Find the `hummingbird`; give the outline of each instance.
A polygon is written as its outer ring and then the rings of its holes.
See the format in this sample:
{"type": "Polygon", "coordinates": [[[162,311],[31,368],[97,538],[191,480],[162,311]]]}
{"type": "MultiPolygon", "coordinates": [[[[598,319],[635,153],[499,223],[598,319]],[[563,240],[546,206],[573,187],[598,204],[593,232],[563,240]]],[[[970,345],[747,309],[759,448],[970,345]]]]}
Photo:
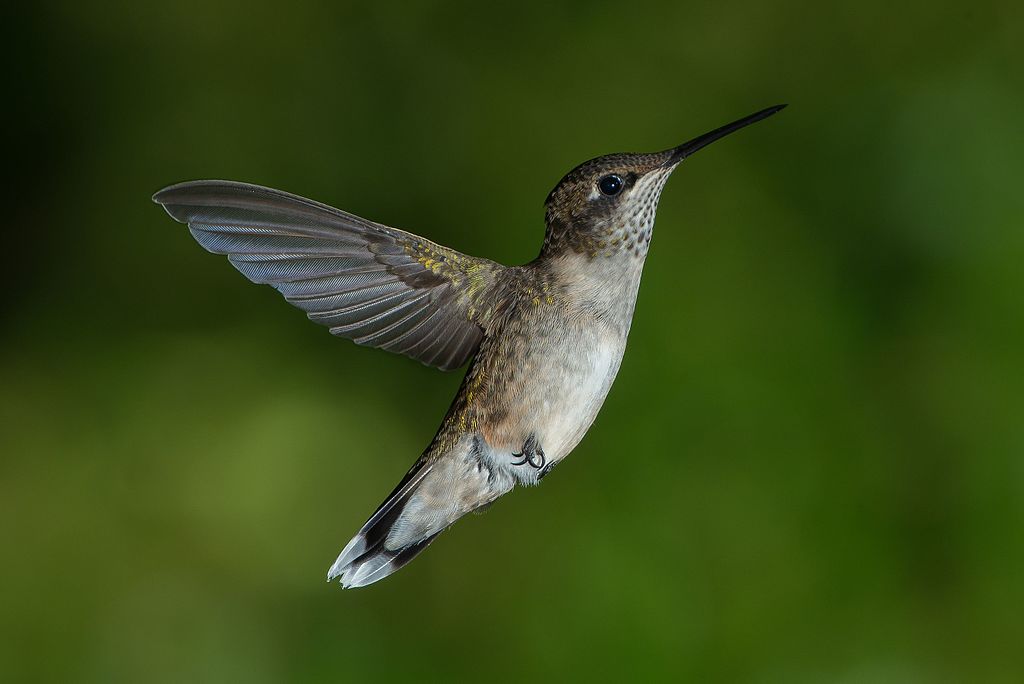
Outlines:
{"type": "Polygon", "coordinates": [[[776,104],[666,150],[654,153],[618,153],[597,157],[575,167],[558,182],[545,201],[546,234],[539,256],[525,265],[509,266],[467,255],[405,231],[367,220],[309,199],[257,185],[219,180],[184,182],[161,190],[152,197],[208,251],[227,256],[231,264],[251,281],[272,286],[313,321],[354,342],[399,353],[446,372],[472,362],[434,438],[390,494],[343,549],[326,575],[346,588],[367,586],[401,569],[463,515],[486,508],[517,485],[536,485],[577,446],[595,419],[619,370],[631,325],[660,195],[671,173],[690,155],[719,139],[785,108],[776,104]]]}

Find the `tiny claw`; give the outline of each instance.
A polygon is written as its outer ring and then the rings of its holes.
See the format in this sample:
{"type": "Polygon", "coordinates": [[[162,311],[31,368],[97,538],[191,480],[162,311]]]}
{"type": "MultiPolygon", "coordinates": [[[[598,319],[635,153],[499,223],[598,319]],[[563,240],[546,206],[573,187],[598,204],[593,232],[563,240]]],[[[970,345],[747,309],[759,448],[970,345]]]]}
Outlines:
{"type": "Polygon", "coordinates": [[[511,465],[515,466],[519,466],[527,464],[536,469],[542,469],[546,463],[546,458],[543,449],[537,445],[534,436],[531,435],[526,442],[521,453],[513,453],[512,457],[521,457],[522,460],[512,462],[511,465]]]}

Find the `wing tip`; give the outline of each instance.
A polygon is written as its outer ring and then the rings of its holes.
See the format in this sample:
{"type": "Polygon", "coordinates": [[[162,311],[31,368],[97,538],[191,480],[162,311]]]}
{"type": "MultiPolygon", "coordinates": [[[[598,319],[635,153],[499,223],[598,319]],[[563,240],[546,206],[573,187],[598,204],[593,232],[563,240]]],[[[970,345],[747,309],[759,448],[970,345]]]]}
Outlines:
{"type": "Polygon", "coordinates": [[[166,205],[188,199],[192,200],[196,199],[195,192],[211,188],[217,188],[236,191],[240,190],[252,192],[265,191],[279,193],[284,195],[288,194],[255,184],[221,179],[202,179],[200,180],[184,181],[167,186],[159,190],[152,195],[152,201],[158,204],[166,205]]]}
{"type": "Polygon", "coordinates": [[[151,200],[155,203],[165,206],[172,203],[175,195],[184,189],[192,188],[198,185],[202,185],[211,182],[199,180],[200,181],[185,181],[169,185],[159,190],[152,195],[151,200]]]}
{"type": "Polygon", "coordinates": [[[162,206],[173,219],[184,224],[189,224],[187,209],[189,205],[210,203],[201,201],[203,193],[215,188],[222,190],[256,192],[267,189],[257,185],[242,182],[213,179],[186,181],[173,184],[160,189],[151,196],[151,201],[162,206]]]}

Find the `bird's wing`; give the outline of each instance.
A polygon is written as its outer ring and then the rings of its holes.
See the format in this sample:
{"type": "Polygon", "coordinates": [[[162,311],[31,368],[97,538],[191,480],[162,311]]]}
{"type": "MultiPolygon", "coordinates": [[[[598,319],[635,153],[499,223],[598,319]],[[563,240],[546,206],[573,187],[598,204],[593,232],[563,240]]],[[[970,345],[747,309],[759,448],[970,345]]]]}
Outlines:
{"type": "Polygon", "coordinates": [[[272,285],[292,304],[304,310],[312,321],[331,327],[330,332],[362,344],[400,353],[446,371],[462,366],[477,349],[482,338],[481,317],[485,308],[481,306],[502,266],[488,260],[471,257],[400,230],[381,225],[295,195],[254,185],[225,181],[197,181],[174,185],[157,192],[153,197],[175,220],[187,224],[196,240],[210,252],[227,255],[231,263],[253,282],[272,285]]]}

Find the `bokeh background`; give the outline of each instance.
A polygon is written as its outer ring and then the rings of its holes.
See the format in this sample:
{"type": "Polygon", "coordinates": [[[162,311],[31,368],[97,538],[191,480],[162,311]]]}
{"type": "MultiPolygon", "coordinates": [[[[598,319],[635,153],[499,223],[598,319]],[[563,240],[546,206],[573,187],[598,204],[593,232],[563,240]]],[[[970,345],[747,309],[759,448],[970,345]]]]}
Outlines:
{"type": "Polygon", "coordinates": [[[1020,682],[1024,676],[1024,55],[1021,3],[607,2],[550,4],[249,2],[27,3],[8,22],[9,193],[0,350],[0,574],[0,680],[12,681],[153,682],[660,680],[706,682],[1020,682]],[[583,159],[612,151],[661,149],[778,101],[789,109],[687,160],[666,189],[622,372],[599,418],[572,458],[538,489],[521,490],[445,534],[407,569],[371,588],[346,593],[323,579],[335,555],[428,443],[461,378],[339,340],[193,242],[149,197],[164,184],[195,178],[231,178],[284,188],[508,264],[533,259],[543,238],[542,199],[563,173],[583,159]]]}

